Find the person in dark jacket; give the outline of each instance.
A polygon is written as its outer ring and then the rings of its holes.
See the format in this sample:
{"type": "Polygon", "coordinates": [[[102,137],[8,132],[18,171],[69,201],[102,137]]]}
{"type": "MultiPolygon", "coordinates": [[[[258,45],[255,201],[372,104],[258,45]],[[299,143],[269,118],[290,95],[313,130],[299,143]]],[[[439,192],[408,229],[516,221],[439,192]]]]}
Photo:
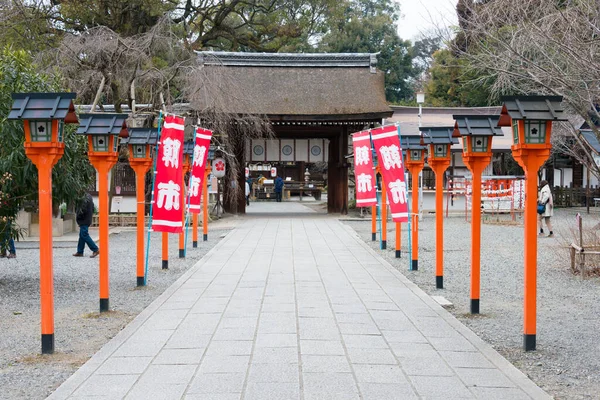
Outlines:
{"type": "Polygon", "coordinates": [[[282,199],[282,194],[284,183],[283,179],[279,176],[276,177],[274,184],[274,189],[276,196],[276,201],[281,203],[282,199]]]}
{"type": "Polygon", "coordinates": [[[83,257],[84,253],[85,245],[86,243],[92,252],[91,259],[99,255],[99,248],[90,236],[88,232],[89,227],[92,223],[92,219],[94,210],[94,205],[93,200],[90,194],[86,193],[84,198],[81,203],[76,216],[76,221],[79,226],[79,239],[77,248],[77,252],[72,255],[76,257],[83,257]]]}

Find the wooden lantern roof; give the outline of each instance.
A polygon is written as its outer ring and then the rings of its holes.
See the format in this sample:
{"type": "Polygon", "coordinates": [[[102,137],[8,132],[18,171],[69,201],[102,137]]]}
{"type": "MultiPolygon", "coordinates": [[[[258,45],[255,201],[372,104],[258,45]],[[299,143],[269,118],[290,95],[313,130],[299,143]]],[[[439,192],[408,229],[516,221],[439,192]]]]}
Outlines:
{"type": "Polygon", "coordinates": [[[512,120],[536,120],[559,121],[567,121],[562,104],[563,96],[507,96],[500,98],[504,102],[499,121],[497,126],[511,126],[512,120]]]}
{"type": "Polygon", "coordinates": [[[82,135],[118,135],[124,139],[128,136],[126,121],[129,115],[123,113],[119,114],[115,113],[90,113],[88,114],[81,114],[80,117],[81,122],[76,133],[82,135]]]}
{"type": "Polygon", "coordinates": [[[125,144],[138,145],[147,145],[145,144],[155,145],[157,141],[158,135],[158,128],[129,128],[128,130],[129,134],[128,138],[123,139],[121,143],[125,144]]]}
{"type": "Polygon", "coordinates": [[[421,136],[411,135],[409,136],[402,136],[400,137],[401,145],[403,150],[426,150],[426,146],[421,144],[421,136]]]}
{"type": "Polygon", "coordinates": [[[470,136],[503,136],[502,128],[497,125],[501,115],[453,115],[455,122],[453,133],[453,137],[470,136]]]}
{"type": "Polygon", "coordinates": [[[12,120],[62,120],[66,123],[79,123],[72,100],[76,97],[76,93],[60,93],[12,93],[13,103],[7,119],[12,120]]]}
{"type": "Polygon", "coordinates": [[[453,137],[454,126],[442,126],[440,127],[420,127],[419,130],[420,130],[422,139],[421,144],[457,144],[459,140],[453,137]]]}

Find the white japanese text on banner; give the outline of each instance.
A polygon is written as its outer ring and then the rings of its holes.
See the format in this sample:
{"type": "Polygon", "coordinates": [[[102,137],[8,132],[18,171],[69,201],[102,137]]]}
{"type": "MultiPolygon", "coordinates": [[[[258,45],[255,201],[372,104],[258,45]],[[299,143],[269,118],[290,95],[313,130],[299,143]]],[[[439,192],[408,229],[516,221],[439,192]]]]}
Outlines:
{"type": "Polygon", "coordinates": [[[212,131],[201,128],[197,128],[195,142],[193,158],[193,162],[189,184],[189,193],[190,197],[189,202],[189,210],[193,213],[200,213],[202,192],[205,177],[206,161],[208,156],[208,152],[212,135],[212,131]]]}
{"type": "Polygon", "coordinates": [[[184,135],[184,118],[172,115],[167,115],[161,132],[156,167],[156,174],[154,190],[154,199],[155,203],[153,209],[152,229],[155,231],[177,233],[181,233],[183,225],[182,221],[181,198],[184,194],[182,178],[183,147],[184,135]]]}
{"type": "Polygon", "coordinates": [[[393,222],[408,222],[408,194],[407,185],[405,179],[402,150],[399,138],[397,127],[393,126],[378,128],[371,131],[371,138],[377,155],[378,165],[384,181],[387,191],[392,218],[393,222]]]}
{"type": "Polygon", "coordinates": [[[356,185],[356,207],[362,207],[372,206],[377,204],[376,185],[373,165],[371,143],[369,132],[364,131],[356,133],[352,136],[354,152],[354,162],[356,185]]]}

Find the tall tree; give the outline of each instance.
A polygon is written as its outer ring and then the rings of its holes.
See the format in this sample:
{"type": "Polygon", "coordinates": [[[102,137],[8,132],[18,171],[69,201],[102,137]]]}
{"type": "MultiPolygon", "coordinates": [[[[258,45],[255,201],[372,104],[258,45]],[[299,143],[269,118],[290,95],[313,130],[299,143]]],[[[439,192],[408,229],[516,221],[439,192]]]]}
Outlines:
{"type": "Polygon", "coordinates": [[[411,45],[409,41],[404,41],[398,36],[396,24],[399,18],[399,5],[391,0],[346,0],[341,4],[343,12],[339,17],[328,21],[329,29],[318,45],[318,50],[326,52],[351,52],[379,53],[378,58],[378,68],[385,73],[386,99],[391,102],[398,102],[411,98],[413,94],[413,90],[410,84],[417,72],[413,66],[412,61],[411,45]]]}

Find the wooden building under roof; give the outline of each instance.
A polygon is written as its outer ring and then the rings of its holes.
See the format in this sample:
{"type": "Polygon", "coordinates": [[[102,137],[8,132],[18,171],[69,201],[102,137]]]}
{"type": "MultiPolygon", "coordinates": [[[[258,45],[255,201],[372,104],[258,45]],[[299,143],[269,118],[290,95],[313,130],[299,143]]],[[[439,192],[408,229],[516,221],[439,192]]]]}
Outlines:
{"type": "MultiPolygon", "coordinates": [[[[275,139],[264,143],[262,162],[311,162],[311,141],[322,139],[328,167],[328,213],[346,213],[348,202],[348,164],[346,156],[352,152],[348,145],[350,134],[380,123],[393,114],[385,99],[384,74],[376,69],[376,54],[301,54],[267,53],[198,52],[199,59],[209,77],[213,67],[232,95],[227,99],[227,113],[265,116],[273,128],[275,139]]],[[[242,159],[237,158],[241,165],[252,161],[260,144],[247,140],[242,159]]],[[[192,106],[198,109],[210,108],[210,102],[208,98],[192,106]]],[[[245,212],[245,202],[242,195],[238,202],[237,212],[245,212]]],[[[243,172],[238,178],[240,182],[244,179],[243,172]]]]}

